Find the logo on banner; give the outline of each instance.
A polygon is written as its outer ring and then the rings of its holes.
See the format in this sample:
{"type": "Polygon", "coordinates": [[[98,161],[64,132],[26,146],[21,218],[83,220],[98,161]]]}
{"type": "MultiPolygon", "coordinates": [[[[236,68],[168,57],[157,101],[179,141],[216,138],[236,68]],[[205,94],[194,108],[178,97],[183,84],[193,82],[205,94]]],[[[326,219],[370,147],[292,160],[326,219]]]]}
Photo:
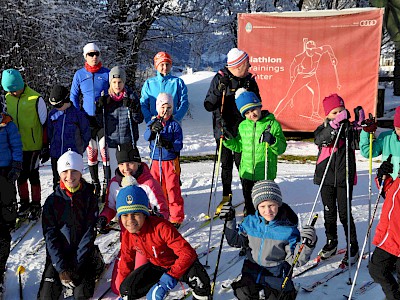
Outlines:
{"type": "Polygon", "coordinates": [[[373,26],[377,25],[377,20],[361,20],[359,24],[361,26],[373,26]]]}
{"type": "Polygon", "coordinates": [[[251,32],[253,27],[251,23],[249,22],[245,25],[245,29],[247,33],[250,33],[251,32]]]}

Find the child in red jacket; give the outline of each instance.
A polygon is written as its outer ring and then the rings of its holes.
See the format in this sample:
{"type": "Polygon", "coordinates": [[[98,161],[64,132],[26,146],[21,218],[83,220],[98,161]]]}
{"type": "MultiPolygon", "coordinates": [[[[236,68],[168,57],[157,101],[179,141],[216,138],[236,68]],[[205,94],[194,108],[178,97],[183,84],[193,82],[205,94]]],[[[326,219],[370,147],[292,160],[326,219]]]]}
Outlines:
{"type": "Polygon", "coordinates": [[[123,187],[118,194],[116,206],[118,216],[126,230],[122,233],[121,242],[121,253],[116,284],[119,289],[122,298],[137,299],[145,296],[149,299],[164,299],[168,291],[172,290],[180,280],[186,283],[193,289],[193,299],[207,299],[211,292],[210,280],[207,273],[197,257],[196,252],[169,221],[155,216],[150,216],[148,208],[148,198],[144,190],[136,185],[123,187]],[[149,262],[133,271],[135,252],[145,255],[149,262]]]}

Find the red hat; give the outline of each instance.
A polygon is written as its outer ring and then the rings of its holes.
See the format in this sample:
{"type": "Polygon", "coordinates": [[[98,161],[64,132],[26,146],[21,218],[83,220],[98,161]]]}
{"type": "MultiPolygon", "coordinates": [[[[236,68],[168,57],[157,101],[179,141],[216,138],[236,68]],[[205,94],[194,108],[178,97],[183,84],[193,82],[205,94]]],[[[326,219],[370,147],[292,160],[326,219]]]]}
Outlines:
{"type": "Polygon", "coordinates": [[[330,96],[324,98],[323,103],[323,105],[326,117],[333,109],[334,109],[338,107],[345,107],[344,102],[344,101],[339,95],[335,94],[331,94],[330,96]]]}
{"type": "Polygon", "coordinates": [[[394,127],[400,127],[400,106],[398,106],[395,111],[394,118],[394,127]]]}
{"type": "Polygon", "coordinates": [[[167,62],[171,64],[172,64],[172,59],[170,55],[168,53],[164,52],[160,52],[156,54],[154,58],[154,66],[157,70],[157,68],[160,63],[167,62]]]}

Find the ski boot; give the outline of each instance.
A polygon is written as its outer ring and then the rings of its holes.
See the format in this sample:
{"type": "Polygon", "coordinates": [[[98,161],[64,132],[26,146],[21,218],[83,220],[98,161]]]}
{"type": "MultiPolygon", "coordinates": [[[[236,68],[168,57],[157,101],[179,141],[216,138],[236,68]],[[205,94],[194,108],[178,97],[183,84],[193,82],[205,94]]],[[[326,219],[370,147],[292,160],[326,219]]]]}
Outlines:
{"type": "Polygon", "coordinates": [[[30,207],[29,199],[27,200],[22,200],[21,198],[20,203],[20,205],[18,211],[18,218],[25,218],[29,215],[29,211],[30,207]]]}
{"type": "Polygon", "coordinates": [[[320,251],[318,254],[321,258],[322,259],[327,259],[336,254],[338,243],[337,239],[329,239],[326,244],[320,251]]]}
{"type": "Polygon", "coordinates": [[[354,247],[350,246],[350,259],[349,259],[347,250],[341,263],[346,266],[348,266],[350,260],[350,264],[353,265],[358,262],[359,256],[359,249],[358,247],[354,247]]]}
{"type": "Polygon", "coordinates": [[[220,213],[223,205],[229,202],[230,200],[230,196],[223,196],[222,200],[219,204],[216,209],[215,215],[218,216],[220,213]]]}
{"type": "Polygon", "coordinates": [[[29,220],[33,221],[38,219],[40,217],[41,213],[41,204],[39,203],[32,202],[31,204],[29,216],[29,220]]]}

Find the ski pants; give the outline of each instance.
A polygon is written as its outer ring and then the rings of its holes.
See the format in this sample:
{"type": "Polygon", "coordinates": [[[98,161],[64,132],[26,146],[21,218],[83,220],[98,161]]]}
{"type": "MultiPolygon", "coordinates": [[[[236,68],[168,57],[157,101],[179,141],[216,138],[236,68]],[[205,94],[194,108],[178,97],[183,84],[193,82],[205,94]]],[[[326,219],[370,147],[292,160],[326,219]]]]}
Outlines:
{"type": "Polygon", "coordinates": [[[103,165],[107,165],[109,159],[108,153],[106,153],[106,148],[104,134],[104,129],[101,129],[90,127],[91,131],[91,139],[88,146],[86,150],[88,159],[88,165],[90,166],[97,165],[98,163],[98,150],[100,147],[100,152],[103,164],[103,165]]]}
{"type": "Polygon", "coordinates": [[[19,194],[21,203],[29,203],[29,195],[28,178],[31,186],[31,197],[33,202],[40,203],[41,199],[41,190],[39,172],[39,159],[40,151],[23,151],[23,155],[22,170],[19,177],[17,181],[18,189],[19,194]]]}
{"type": "Polygon", "coordinates": [[[4,273],[6,269],[6,263],[10,253],[11,235],[11,231],[13,227],[13,226],[9,224],[2,221],[0,221],[0,284],[4,273]]]}
{"type": "Polygon", "coordinates": [[[400,298],[399,284],[400,278],[400,258],[395,256],[378,247],[376,247],[372,255],[368,266],[370,275],[376,283],[380,284],[385,294],[387,300],[399,300],[400,298]],[[397,279],[393,276],[392,272],[396,271],[397,275],[397,279]]]}
{"type": "MultiPolygon", "coordinates": [[[[337,187],[333,186],[323,185],[321,189],[321,196],[324,207],[324,222],[326,235],[327,239],[337,239],[337,212],[338,210],[340,222],[343,224],[344,231],[346,238],[346,242],[348,239],[348,231],[347,208],[347,192],[346,187],[337,187]]],[[[353,218],[351,211],[351,206],[353,186],[351,185],[349,186],[350,208],[350,243],[352,248],[358,249],[358,244],[356,230],[353,218]]]]}
{"type": "MultiPolygon", "coordinates": [[[[234,152],[230,150],[223,145],[222,144],[221,153],[221,169],[222,167],[221,177],[223,189],[223,196],[229,196],[229,194],[232,194],[231,183],[232,185],[232,180],[233,164],[235,163],[237,169],[239,170],[239,167],[241,159],[241,153],[234,152]]],[[[219,149],[219,144],[220,140],[216,140],[218,149],[219,149]]]]}
{"type": "MultiPolygon", "coordinates": [[[[120,293],[123,299],[129,299],[127,300],[138,299],[145,296],[152,287],[154,285],[158,282],[161,277],[167,270],[161,267],[156,266],[150,263],[148,263],[131,272],[122,283],[120,287],[120,293]]],[[[178,280],[188,284],[188,285],[193,291],[193,299],[205,300],[209,298],[211,291],[210,279],[202,264],[197,259],[183,276],[178,280]]]]}
{"type": "Polygon", "coordinates": [[[242,190],[245,202],[244,208],[246,216],[247,215],[254,215],[256,211],[256,208],[254,207],[251,195],[253,187],[256,182],[256,181],[241,178],[242,188],[242,190]]]}

